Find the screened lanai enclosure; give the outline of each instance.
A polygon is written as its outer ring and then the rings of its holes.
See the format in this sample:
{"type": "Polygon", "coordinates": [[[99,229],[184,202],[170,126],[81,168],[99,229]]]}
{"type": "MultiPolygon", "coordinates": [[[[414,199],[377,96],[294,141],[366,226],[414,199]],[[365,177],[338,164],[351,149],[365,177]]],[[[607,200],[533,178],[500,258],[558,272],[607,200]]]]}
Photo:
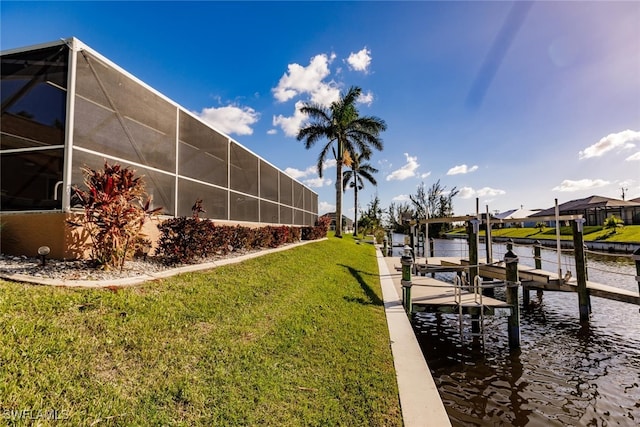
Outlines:
{"type": "Polygon", "coordinates": [[[131,75],[75,38],[54,43],[2,52],[2,104],[0,149],[1,171],[1,220],[10,228],[23,231],[19,237],[13,232],[12,239],[24,239],[29,232],[17,225],[27,212],[32,223],[35,213],[68,214],[74,211],[72,188],[83,183],[82,166],[100,170],[106,161],[131,168],[144,177],[146,192],[153,197],[154,207],[161,207],[164,214],[170,216],[190,216],[195,199],[202,199],[205,212],[199,216],[221,222],[252,224],[313,225],[317,219],[318,201],[316,193],[174,102],[131,75]]]}

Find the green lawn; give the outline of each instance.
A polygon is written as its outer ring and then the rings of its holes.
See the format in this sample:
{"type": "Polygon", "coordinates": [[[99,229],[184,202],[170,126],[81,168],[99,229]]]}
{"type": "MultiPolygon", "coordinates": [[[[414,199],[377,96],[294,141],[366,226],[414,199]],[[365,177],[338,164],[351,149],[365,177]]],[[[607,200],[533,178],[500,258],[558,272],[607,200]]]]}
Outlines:
{"type": "Polygon", "coordinates": [[[30,425],[35,421],[10,415],[16,411],[25,411],[44,425],[175,425],[232,426],[236,425],[309,426],[390,426],[402,424],[394,370],[373,245],[356,245],[351,238],[330,239],[205,272],[187,274],[134,287],[115,290],[85,290],[32,286],[0,281],[0,424],[30,425]],[[61,423],[45,419],[55,410],[65,420],[61,423]]]}
{"type": "MultiPolygon", "coordinates": [[[[640,243],[640,226],[636,225],[630,225],[613,229],[606,229],[600,226],[585,226],[583,233],[585,241],[633,242],[640,243]]],[[[510,228],[496,229],[492,230],[492,236],[497,237],[525,238],[542,239],[556,239],[556,232],[555,228],[545,227],[542,232],[536,228],[510,228]]],[[[561,227],[561,239],[572,240],[572,234],[571,227],[561,227]]],[[[480,235],[484,235],[483,231],[480,235]]]]}
{"type": "MultiPolygon", "coordinates": [[[[640,243],[640,225],[628,225],[623,227],[619,227],[615,229],[606,229],[601,226],[586,226],[583,231],[584,241],[601,241],[631,243],[640,243]]],[[[544,228],[542,232],[536,228],[523,228],[509,227],[511,228],[492,229],[492,237],[499,237],[520,238],[547,239],[556,240],[556,232],[555,228],[549,227],[544,228]]],[[[571,227],[561,227],[561,234],[560,238],[563,240],[572,240],[572,234],[571,227]]],[[[463,228],[458,228],[447,234],[451,235],[454,233],[459,234],[465,239],[467,231],[463,228]]],[[[479,235],[483,236],[485,232],[481,230],[479,235]]]]}

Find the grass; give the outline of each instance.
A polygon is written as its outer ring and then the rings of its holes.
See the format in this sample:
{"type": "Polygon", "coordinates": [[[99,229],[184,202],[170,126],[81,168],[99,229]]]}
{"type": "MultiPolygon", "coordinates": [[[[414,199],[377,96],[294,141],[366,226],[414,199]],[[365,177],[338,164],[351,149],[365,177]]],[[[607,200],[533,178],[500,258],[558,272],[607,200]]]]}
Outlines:
{"type": "MultiPolygon", "coordinates": [[[[584,241],[600,241],[630,243],[640,243],[640,226],[636,225],[628,225],[623,227],[619,227],[615,229],[606,229],[601,226],[585,226],[583,233],[584,241]]],[[[542,232],[537,228],[523,228],[509,227],[511,228],[492,229],[492,236],[497,237],[518,238],[547,239],[556,240],[556,230],[552,227],[545,227],[542,232]]],[[[571,227],[561,227],[560,240],[572,240],[572,234],[571,227]]],[[[466,237],[466,231],[463,227],[451,231],[449,234],[457,233],[462,237],[466,237]]],[[[479,235],[484,235],[485,231],[481,231],[479,235]]]]}
{"type": "MultiPolygon", "coordinates": [[[[640,242],[640,226],[634,225],[619,227],[615,229],[606,229],[601,226],[585,226],[583,231],[584,241],[629,242],[640,242]]],[[[492,236],[497,237],[523,238],[544,239],[556,240],[556,232],[555,228],[546,227],[542,232],[536,228],[510,228],[496,229],[492,230],[492,236]]],[[[560,231],[561,233],[560,238],[563,240],[572,240],[572,234],[571,227],[561,227],[560,231]]],[[[481,231],[481,236],[485,233],[481,231]]]]}
{"type": "Polygon", "coordinates": [[[197,425],[216,426],[275,425],[279,426],[350,425],[392,426],[402,424],[396,382],[373,245],[355,245],[350,237],[323,241],[204,272],[186,274],[129,288],[106,290],[85,290],[32,286],[0,281],[0,419],[16,425],[29,425],[35,413],[42,425],[54,425],[49,411],[54,411],[70,425],[197,425]],[[27,417],[11,415],[17,411],[27,411],[27,417]]]}

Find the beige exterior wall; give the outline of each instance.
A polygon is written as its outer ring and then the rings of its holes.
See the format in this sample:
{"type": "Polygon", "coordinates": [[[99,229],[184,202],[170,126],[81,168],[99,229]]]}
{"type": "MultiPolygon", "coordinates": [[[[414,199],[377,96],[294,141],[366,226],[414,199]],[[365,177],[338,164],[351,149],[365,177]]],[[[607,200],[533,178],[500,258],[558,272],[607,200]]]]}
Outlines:
{"type": "MultiPolygon", "coordinates": [[[[68,226],[66,221],[78,214],[71,214],[59,212],[22,212],[18,213],[0,213],[0,252],[9,255],[34,257],[38,255],[38,248],[42,246],[48,246],[50,250],[49,258],[71,260],[88,258],[89,252],[86,248],[87,236],[83,236],[82,229],[73,229],[68,226]]],[[[157,241],[159,234],[157,226],[159,219],[154,219],[145,223],[142,231],[145,236],[153,242],[157,241]]],[[[156,249],[154,244],[152,250],[156,249]]]]}
{"type": "MultiPolygon", "coordinates": [[[[9,255],[34,257],[38,256],[37,252],[39,247],[47,245],[50,249],[49,258],[70,260],[79,259],[89,259],[89,254],[87,236],[82,236],[82,229],[71,229],[67,224],[67,220],[77,215],[59,212],[21,212],[17,213],[0,213],[0,252],[9,255]]],[[[156,217],[145,222],[141,233],[153,243],[150,254],[154,253],[160,233],[157,225],[170,217],[156,217]]],[[[239,222],[225,221],[212,221],[218,225],[227,225],[232,226],[239,225],[239,222]]],[[[268,225],[258,223],[241,223],[240,225],[254,228],[268,225]]],[[[267,224],[274,226],[278,224],[267,224]]]]}
{"type": "Polygon", "coordinates": [[[41,212],[31,213],[1,213],[0,218],[1,229],[0,240],[0,251],[5,254],[20,256],[24,255],[29,257],[38,256],[38,248],[42,246],[48,246],[51,251],[49,257],[60,259],[71,259],[75,258],[66,244],[68,230],[65,225],[67,214],[56,212],[45,213],[41,212]]]}

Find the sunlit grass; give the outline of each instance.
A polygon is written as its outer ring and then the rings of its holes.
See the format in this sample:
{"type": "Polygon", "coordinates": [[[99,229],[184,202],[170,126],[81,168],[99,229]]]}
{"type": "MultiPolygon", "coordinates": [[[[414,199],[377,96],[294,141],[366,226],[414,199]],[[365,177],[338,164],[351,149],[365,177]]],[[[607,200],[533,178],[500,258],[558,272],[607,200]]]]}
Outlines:
{"type": "Polygon", "coordinates": [[[355,245],[352,238],[332,239],[205,272],[187,274],[119,290],[84,290],[31,286],[0,281],[0,416],[2,421],[28,426],[33,420],[11,416],[11,411],[29,411],[40,416],[42,425],[60,425],[46,417],[55,409],[68,425],[346,425],[401,425],[395,376],[380,289],[375,252],[371,245],[355,245]]]}
{"type": "MultiPolygon", "coordinates": [[[[640,242],[640,226],[636,225],[628,225],[612,229],[607,229],[600,226],[586,226],[583,233],[585,241],[636,242],[640,242]]],[[[541,240],[544,239],[556,240],[556,230],[552,227],[546,227],[541,231],[537,228],[522,228],[510,227],[512,228],[492,229],[492,236],[497,237],[522,238],[529,238],[541,240]]],[[[572,240],[572,234],[571,227],[561,227],[561,234],[560,238],[564,240],[572,240]]],[[[484,236],[484,231],[480,233],[484,236]]]]}

